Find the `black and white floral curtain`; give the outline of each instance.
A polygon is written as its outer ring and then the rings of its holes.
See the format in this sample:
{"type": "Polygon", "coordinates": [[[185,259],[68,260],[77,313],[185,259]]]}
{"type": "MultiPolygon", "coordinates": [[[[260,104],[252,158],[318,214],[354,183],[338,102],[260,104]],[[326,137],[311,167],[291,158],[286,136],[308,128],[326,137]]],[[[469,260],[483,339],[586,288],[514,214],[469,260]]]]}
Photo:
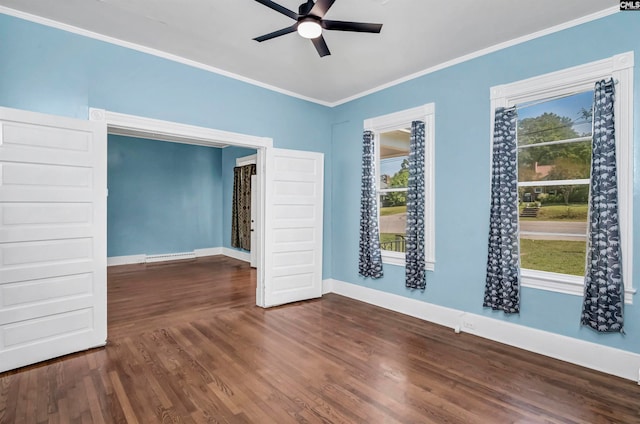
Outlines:
{"type": "Polygon", "coordinates": [[[256,164],[252,164],[234,168],[234,178],[232,208],[232,220],[231,243],[232,247],[239,248],[250,251],[251,249],[250,237],[251,231],[251,176],[256,174],[256,164]]]}
{"type": "Polygon", "coordinates": [[[618,195],[614,119],[614,83],[612,79],[597,82],[595,86],[594,101],[592,158],[587,258],[585,278],[585,288],[581,324],[602,332],[623,332],[623,320],[624,288],[622,278],[622,272],[618,207],[618,195]]]}
{"type": "Polygon", "coordinates": [[[421,121],[412,121],[409,161],[409,173],[407,199],[406,244],[406,275],[405,284],[408,288],[424,290],[426,286],[425,273],[425,250],[424,246],[425,234],[425,177],[424,173],[425,159],[425,123],[421,121]]]}
{"type": "Polygon", "coordinates": [[[515,108],[497,108],[495,114],[495,124],[494,128],[491,194],[490,229],[489,233],[487,269],[485,292],[483,306],[509,313],[519,313],[520,305],[520,279],[518,233],[517,146],[516,128],[517,120],[517,113],[515,108]]]}
{"type": "Polygon", "coordinates": [[[383,271],[379,237],[377,196],[376,187],[375,157],[374,134],[370,131],[364,131],[363,140],[362,172],[361,193],[360,220],[359,261],[359,274],[365,277],[378,278],[383,277],[383,271]]]}

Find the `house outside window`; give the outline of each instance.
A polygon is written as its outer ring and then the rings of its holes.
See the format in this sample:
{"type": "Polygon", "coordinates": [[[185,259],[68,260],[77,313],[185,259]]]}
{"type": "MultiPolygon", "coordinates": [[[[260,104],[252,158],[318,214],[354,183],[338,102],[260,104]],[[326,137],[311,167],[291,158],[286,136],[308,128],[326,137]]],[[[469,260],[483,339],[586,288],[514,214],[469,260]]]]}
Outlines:
{"type": "Polygon", "coordinates": [[[583,296],[587,241],[588,210],[591,161],[593,92],[595,81],[612,78],[616,81],[615,123],[618,170],[619,209],[625,302],[630,304],[635,290],[632,286],[632,180],[633,162],[632,144],[633,96],[632,90],[633,52],[497,87],[491,89],[491,109],[516,106],[518,114],[517,138],[518,142],[518,182],[520,261],[523,286],[583,296]]]}
{"type": "Polygon", "coordinates": [[[406,207],[407,201],[409,145],[411,136],[411,123],[418,120],[425,122],[425,241],[426,269],[433,270],[435,265],[434,182],[434,104],[428,104],[423,106],[365,120],[363,129],[372,131],[375,135],[376,157],[376,177],[381,251],[383,263],[405,266],[406,207]]]}

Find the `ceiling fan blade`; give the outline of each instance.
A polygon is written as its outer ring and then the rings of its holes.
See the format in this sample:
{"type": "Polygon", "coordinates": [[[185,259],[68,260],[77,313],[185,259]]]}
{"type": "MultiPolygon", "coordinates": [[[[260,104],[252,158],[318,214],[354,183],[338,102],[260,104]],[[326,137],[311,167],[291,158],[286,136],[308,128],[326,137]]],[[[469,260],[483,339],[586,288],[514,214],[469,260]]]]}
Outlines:
{"type": "Polygon", "coordinates": [[[268,0],[254,0],[278,12],[295,20],[299,19],[298,18],[298,14],[272,1],[268,0]]]}
{"type": "Polygon", "coordinates": [[[340,21],[324,20],[320,23],[324,29],[330,30],[349,31],[357,32],[380,33],[383,24],[364,23],[356,22],[340,21]]]}
{"type": "Polygon", "coordinates": [[[323,18],[326,13],[336,0],[317,0],[315,4],[309,13],[309,15],[318,16],[316,17],[323,18]]]}
{"type": "Polygon", "coordinates": [[[323,57],[331,54],[327,45],[322,35],[314,39],[311,39],[320,57],[323,57]]]}
{"type": "Polygon", "coordinates": [[[275,38],[284,35],[291,33],[296,31],[297,24],[293,24],[292,26],[281,29],[277,31],[254,38],[253,40],[260,42],[261,42],[275,38]]]}

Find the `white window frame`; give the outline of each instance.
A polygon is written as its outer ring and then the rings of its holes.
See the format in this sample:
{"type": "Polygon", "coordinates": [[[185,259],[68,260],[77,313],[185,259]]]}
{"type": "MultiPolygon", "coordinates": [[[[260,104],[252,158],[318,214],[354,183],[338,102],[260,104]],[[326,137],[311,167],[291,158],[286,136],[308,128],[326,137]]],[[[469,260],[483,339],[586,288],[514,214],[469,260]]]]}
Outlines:
{"type": "MultiPolygon", "coordinates": [[[[431,103],[422,106],[364,120],[364,130],[372,131],[375,136],[376,180],[376,197],[379,207],[380,173],[380,134],[390,131],[404,129],[411,126],[412,121],[423,121],[425,125],[425,209],[425,269],[433,271],[435,267],[435,190],[434,181],[435,171],[434,150],[435,130],[434,126],[435,104],[431,103]]],[[[383,263],[394,265],[405,266],[405,253],[381,250],[383,263]]]]}
{"type": "MultiPolygon", "coordinates": [[[[491,141],[490,156],[493,150],[494,110],[499,107],[510,107],[520,104],[594,89],[595,82],[602,79],[613,78],[616,83],[616,98],[614,107],[618,174],[620,231],[623,271],[623,279],[625,287],[625,303],[631,304],[636,290],[633,286],[633,226],[633,80],[634,52],[627,52],[601,60],[511,83],[492,87],[490,91],[491,101],[491,141]]],[[[584,276],[577,276],[526,269],[521,269],[522,286],[575,295],[584,296],[584,276]]]]}

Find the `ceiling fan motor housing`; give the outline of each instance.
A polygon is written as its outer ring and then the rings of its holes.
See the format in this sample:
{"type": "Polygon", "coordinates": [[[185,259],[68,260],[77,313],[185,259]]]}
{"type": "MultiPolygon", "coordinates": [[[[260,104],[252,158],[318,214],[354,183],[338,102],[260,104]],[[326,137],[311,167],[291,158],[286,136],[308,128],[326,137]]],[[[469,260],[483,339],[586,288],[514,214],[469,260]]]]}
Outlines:
{"type": "Polygon", "coordinates": [[[323,30],[347,31],[373,33],[380,33],[383,24],[329,20],[323,19],[328,10],[329,10],[336,0],[308,0],[300,5],[297,13],[271,0],[254,0],[257,2],[296,21],[293,25],[281,29],[255,38],[256,41],[261,42],[285,35],[293,32],[297,32],[304,38],[310,39],[317,51],[320,57],[327,56],[331,54],[322,34],[323,30]]]}
{"type": "Polygon", "coordinates": [[[299,14],[301,18],[309,14],[314,5],[314,3],[312,0],[308,0],[307,2],[300,5],[299,8],[298,14],[299,14]]]}

